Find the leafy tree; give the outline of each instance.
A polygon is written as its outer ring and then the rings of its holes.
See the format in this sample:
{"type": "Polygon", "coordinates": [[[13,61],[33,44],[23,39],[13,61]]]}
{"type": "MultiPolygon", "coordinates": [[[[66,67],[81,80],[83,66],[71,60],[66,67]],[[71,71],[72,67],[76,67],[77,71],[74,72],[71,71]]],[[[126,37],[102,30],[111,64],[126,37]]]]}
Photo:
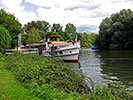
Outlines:
{"type": "Polygon", "coordinates": [[[110,18],[107,18],[103,20],[100,26],[99,36],[98,36],[96,40],[96,44],[102,49],[133,49],[133,13],[130,9],[126,10],[124,9],[118,13],[114,14],[112,14],[110,18]]]}
{"type": "Polygon", "coordinates": [[[76,30],[76,26],[75,28],[74,24],[69,23],[66,25],[65,32],[66,33],[64,33],[66,37],[70,37],[68,38],[65,39],[73,39],[74,40],[77,34],[76,30]],[[68,36],[72,35],[71,36],[71,37],[68,36]]]}
{"type": "Polygon", "coordinates": [[[72,40],[72,37],[70,33],[67,33],[63,32],[63,39],[66,40],[72,40]]]}
{"type": "Polygon", "coordinates": [[[66,25],[65,32],[67,33],[71,33],[72,34],[76,33],[76,26],[75,28],[74,24],[69,23],[66,25]]]}
{"type": "Polygon", "coordinates": [[[80,42],[82,38],[82,34],[81,33],[77,33],[78,39],[77,38],[78,42],[80,39],[80,42]]]}
{"type": "Polygon", "coordinates": [[[39,34],[39,30],[33,27],[28,33],[28,37],[26,43],[39,43],[41,39],[41,38],[39,34]]]}
{"type": "Polygon", "coordinates": [[[94,44],[95,45],[94,41],[95,43],[95,39],[98,35],[96,33],[92,33],[88,34],[84,32],[81,36],[80,39],[81,37],[80,41],[81,39],[81,46],[86,48],[87,47],[91,48],[94,44]]]}
{"type": "Polygon", "coordinates": [[[30,22],[26,24],[25,24],[23,28],[26,33],[28,33],[28,31],[29,31],[34,27],[37,29],[45,32],[49,32],[50,26],[51,25],[47,22],[45,21],[32,21],[30,22]]]}
{"type": "Polygon", "coordinates": [[[27,35],[26,33],[22,33],[21,36],[21,40],[23,45],[26,45],[27,35]]]}
{"type": "Polygon", "coordinates": [[[81,46],[84,47],[92,47],[92,41],[89,36],[90,36],[90,35],[84,32],[82,35],[81,40],[81,46]]]}
{"type": "Polygon", "coordinates": [[[17,19],[16,19],[14,15],[11,14],[6,12],[2,9],[0,11],[0,25],[4,27],[8,30],[10,34],[12,39],[11,44],[12,48],[13,47],[17,46],[18,40],[17,42],[18,36],[19,33],[23,33],[23,31],[21,27],[21,25],[17,19]]]}
{"type": "Polygon", "coordinates": [[[48,33],[49,32],[46,32],[39,30],[39,34],[42,40],[45,39],[46,39],[46,37],[48,33]]]}
{"type": "Polygon", "coordinates": [[[95,45],[95,41],[98,35],[99,34],[94,33],[90,33],[92,34],[89,34],[89,37],[92,42],[92,43],[90,44],[95,45]]]}
{"type": "Polygon", "coordinates": [[[4,54],[5,53],[5,49],[10,47],[11,37],[9,31],[3,27],[0,26],[0,52],[4,54]]]}
{"type": "Polygon", "coordinates": [[[60,34],[63,32],[62,29],[64,27],[59,24],[53,24],[51,30],[51,32],[56,32],[60,34]]]}

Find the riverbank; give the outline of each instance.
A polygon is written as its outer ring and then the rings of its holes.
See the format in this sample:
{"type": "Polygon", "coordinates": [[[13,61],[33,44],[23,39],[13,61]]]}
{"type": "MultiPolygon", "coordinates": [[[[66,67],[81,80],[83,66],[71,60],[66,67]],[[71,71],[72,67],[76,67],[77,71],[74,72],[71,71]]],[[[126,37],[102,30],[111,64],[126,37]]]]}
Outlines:
{"type": "MultiPolygon", "coordinates": [[[[86,77],[80,73],[76,72],[75,72],[62,61],[60,59],[56,58],[48,59],[41,56],[29,55],[25,55],[17,53],[14,53],[14,54],[7,57],[6,56],[5,62],[6,60],[5,66],[8,70],[12,71],[15,76],[15,78],[19,81],[22,86],[23,87],[27,88],[30,92],[30,93],[39,98],[43,100],[90,100],[99,100],[104,99],[109,100],[107,99],[114,100],[129,100],[130,98],[127,91],[122,88],[117,86],[118,85],[110,84],[102,88],[97,87],[94,91],[94,89],[87,86],[85,81],[86,77]]],[[[92,81],[87,80],[90,82],[92,81]]],[[[16,84],[18,83],[13,83],[16,84]]]]}

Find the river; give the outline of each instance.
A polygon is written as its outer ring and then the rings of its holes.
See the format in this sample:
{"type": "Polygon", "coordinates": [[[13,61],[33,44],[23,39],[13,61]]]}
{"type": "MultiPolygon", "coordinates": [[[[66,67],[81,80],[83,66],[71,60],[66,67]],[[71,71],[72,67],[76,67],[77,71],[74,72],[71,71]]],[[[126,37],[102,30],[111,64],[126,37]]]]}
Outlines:
{"type": "Polygon", "coordinates": [[[107,84],[109,82],[114,82],[112,81],[119,83],[117,84],[128,86],[128,89],[133,90],[133,51],[124,51],[126,50],[118,51],[113,50],[111,51],[96,51],[88,49],[82,49],[80,52],[79,60],[79,64],[73,64],[71,65],[77,69],[78,67],[80,71],[81,70],[83,74],[91,78],[95,84],[96,87],[96,85],[103,86],[105,84],[107,84]]]}

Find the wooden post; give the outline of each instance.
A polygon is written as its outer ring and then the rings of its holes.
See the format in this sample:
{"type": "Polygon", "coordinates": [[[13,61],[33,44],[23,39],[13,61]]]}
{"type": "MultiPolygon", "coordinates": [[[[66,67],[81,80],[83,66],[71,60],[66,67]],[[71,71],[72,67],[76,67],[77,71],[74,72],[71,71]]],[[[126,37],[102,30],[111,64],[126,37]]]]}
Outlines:
{"type": "Polygon", "coordinates": [[[53,44],[51,47],[51,56],[54,57],[55,57],[55,46],[53,44]]]}

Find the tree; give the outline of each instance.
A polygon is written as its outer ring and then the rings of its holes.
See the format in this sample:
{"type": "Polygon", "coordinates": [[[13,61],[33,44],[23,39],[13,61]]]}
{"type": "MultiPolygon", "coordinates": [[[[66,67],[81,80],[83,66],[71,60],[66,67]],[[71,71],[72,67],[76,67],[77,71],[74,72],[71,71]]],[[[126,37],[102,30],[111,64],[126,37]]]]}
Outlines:
{"type": "Polygon", "coordinates": [[[28,31],[30,31],[33,27],[37,29],[45,32],[49,32],[50,26],[51,25],[47,22],[45,21],[41,21],[37,20],[39,21],[32,21],[26,24],[25,24],[23,28],[26,33],[28,33],[28,31]]]}
{"type": "Polygon", "coordinates": [[[62,36],[63,34],[62,28],[64,27],[59,24],[55,24],[55,23],[52,25],[51,32],[56,32],[62,36]]]}
{"type": "MultiPolygon", "coordinates": [[[[64,32],[65,36],[69,37],[68,36],[66,36],[70,34],[73,41],[74,40],[77,34],[76,30],[76,26],[75,28],[74,24],[68,23],[66,26],[65,30],[65,34],[64,32]]],[[[68,39],[68,38],[67,37],[67,39],[68,39]]]]}
{"type": "Polygon", "coordinates": [[[91,33],[90,32],[89,37],[92,42],[91,44],[94,46],[95,45],[95,41],[98,35],[99,34],[94,33],[91,33]]]}
{"type": "Polygon", "coordinates": [[[100,26],[99,36],[98,36],[96,40],[96,44],[102,49],[133,49],[133,13],[130,9],[126,10],[124,9],[118,13],[114,14],[112,14],[110,18],[107,18],[103,20],[100,26]]]}
{"type": "Polygon", "coordinates": [[[9,31],[3,27],[0,26],[0,52],[4,54],[5,53],[5,49],[10,47],[11,45],[10,46],[11,38],[9,31]]]}
{"type": "Polygon", "coordinates": [[[39,34],[39,30],[33,27],[28,33],[28,37],[26,43],[40,43],[41,38],[39,34]]]}
{"type": "Polygon", "coordinates": [[[75,28],[74,24],[69,23],[66,25],[65,32],[67,33],[71,33],[72,34],[76,33],[76,26],[75,28]]]}
{"type": "Polygon", "coordinates": [[[17,38],[18,40],[18,35],[19,33],[23,33],[23,31],[21,27],[21,25],[17,19],[16,20],[15,16],[9,13],[6,13],[2,8],[0,11],[0,25],[4,27],[8,30],[10,34],[12,39],[11,44],[12,48],[13,47],[17,46],[18,43],[17,38]]]}
{"type": "Polygon", "coordinates": [[[90,35],[84,32],[81,37],[81,46],[87,48],[85,47],[90,47],[88,48],[92,47],[92,40],[90,39],[90,35]]]}
{"type": "Polygon", "coordinates": [[[49,32],[45,32],[41,30],[39,30],[39,34],[42,40],[46,39],[46,37],[48,33],[49,32]]]}

